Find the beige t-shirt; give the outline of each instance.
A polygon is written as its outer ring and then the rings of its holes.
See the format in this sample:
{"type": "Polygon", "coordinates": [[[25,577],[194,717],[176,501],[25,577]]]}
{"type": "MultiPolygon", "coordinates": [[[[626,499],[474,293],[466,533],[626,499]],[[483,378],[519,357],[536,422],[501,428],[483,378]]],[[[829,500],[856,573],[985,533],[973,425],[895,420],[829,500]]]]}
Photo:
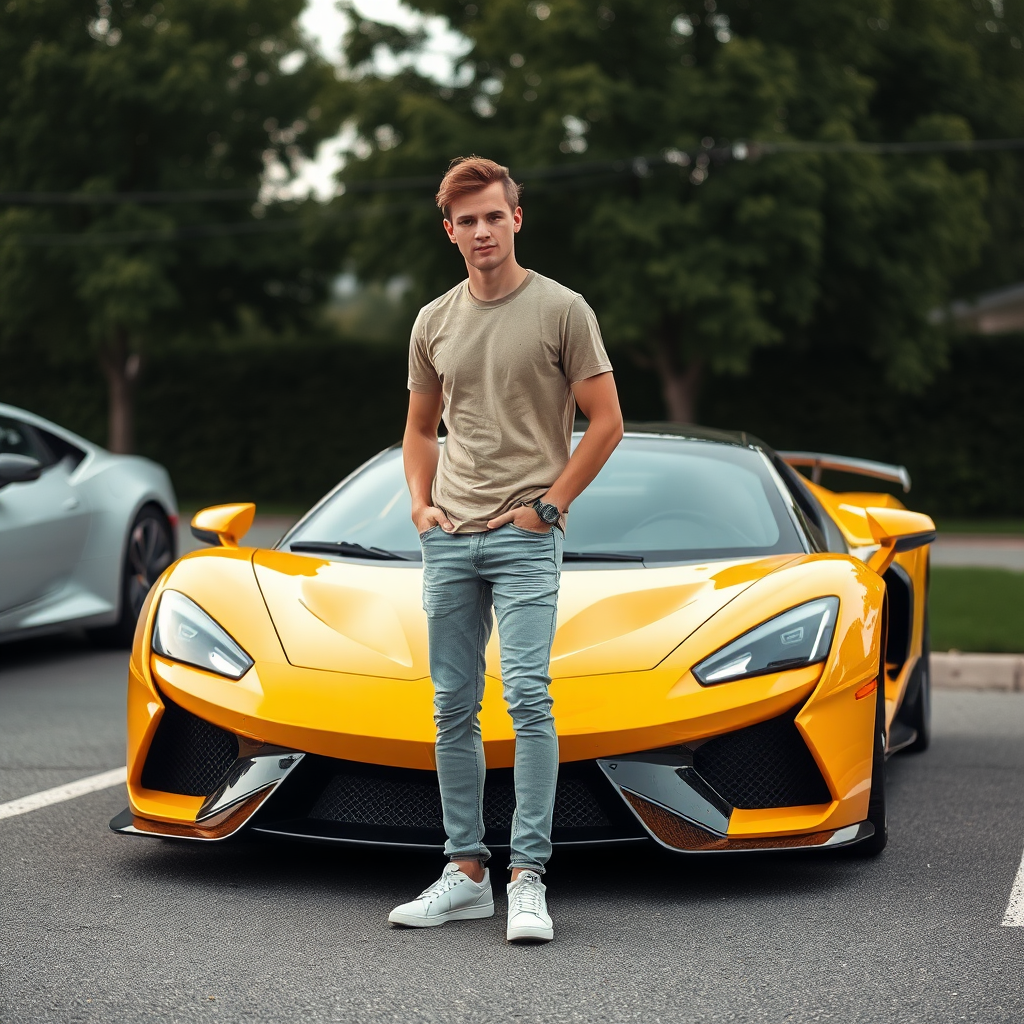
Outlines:
{"type": "Polygon", "coordinates": [[[445,511],[459,533],[485,532],[487,520],[543,495],[560,475],[569,458],[575,403],[570,385],[612,369],[594,313],[580,295],[532,271],[517,289],[500,300],[482,301],[472,296],[466,280],[421,309],[412,329],[408,386],[411,391],[443,394],[443,419],[448,431],[433,484],[432,502],[445,511]]]}

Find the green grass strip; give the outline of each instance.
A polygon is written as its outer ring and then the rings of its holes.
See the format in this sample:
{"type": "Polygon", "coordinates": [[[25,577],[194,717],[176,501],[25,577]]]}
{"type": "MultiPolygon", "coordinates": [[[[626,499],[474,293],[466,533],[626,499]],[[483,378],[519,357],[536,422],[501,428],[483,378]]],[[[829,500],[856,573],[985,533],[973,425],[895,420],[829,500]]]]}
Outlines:
{"type": "Polygon", "coordinates": [[[964,519],[935,517],[935,521],[940,534],[1010,535],[1019,535],[1024,534],[1024,518],[1006,519],[964,519]]]}
{"type": "Polygon", "coordinates": [[[933,651],[959,650],[967,652],[1024,653],[1024,574],[1000,569],[945,567],[933,567],[931,571],[930,606],[931,641],[933,651]]]}

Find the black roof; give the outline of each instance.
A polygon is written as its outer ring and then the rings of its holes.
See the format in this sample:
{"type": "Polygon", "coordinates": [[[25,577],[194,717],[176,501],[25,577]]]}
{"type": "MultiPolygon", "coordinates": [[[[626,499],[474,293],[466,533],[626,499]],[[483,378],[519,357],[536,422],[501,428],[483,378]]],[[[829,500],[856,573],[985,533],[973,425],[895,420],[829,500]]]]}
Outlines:
{"type": "MultiPolygon", "coordinates": [[[[626,433],[639,434],[665,435],[679,437],[683,439],[707,441],[749,448],[760,448],[770,451],[770,447],[755,436],[744,431],[734,431],[668,422],[627,422],[623,425],[626,433]]],[[[578,419],[574,432],[579,432],[586,427],[586,420],[581,424],[578,419]]]]}

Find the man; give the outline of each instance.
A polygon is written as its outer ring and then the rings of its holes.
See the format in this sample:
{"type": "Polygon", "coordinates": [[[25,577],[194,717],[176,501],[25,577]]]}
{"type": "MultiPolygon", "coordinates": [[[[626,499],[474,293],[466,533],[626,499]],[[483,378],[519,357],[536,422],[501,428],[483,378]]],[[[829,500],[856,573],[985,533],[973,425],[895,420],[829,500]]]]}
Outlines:
{"type": "Polygon", "coordinates": [[[494,915],[482,810],[486,766],[478,716],[484,689],[484,651],[491,629],[492,604],[498,620],[504,692],[516,732],[514,773],[516,808],[512,823],[507,940],[545,942],[554,936],[541,877],[551,851],[550,835],[558,765],[557,737],[551,711],[549,661],[554,632],[565,517],[571,503],[595,477],[622,437],[623,427],[613,377],[596,318],[580,295],[517,264],[514,243],[523,221],[519,190],[505,167],[473,156],[453,162],[436,196],[448,237],[465,259],[468,278],[421,310],[412,330],[409,365],[410,403],[404,441],[404,465],[424,561],[423,601],[428,620],[430,669],[435,690],[436,759],[449,861],[439,881],[389,915],[392,924],[423,927],[494,915]],[[590,423],[570,459],[570,437],[577,404],[590,423]],[[441,447],[436,434],[443,414],[448,433],[441,447]]]}

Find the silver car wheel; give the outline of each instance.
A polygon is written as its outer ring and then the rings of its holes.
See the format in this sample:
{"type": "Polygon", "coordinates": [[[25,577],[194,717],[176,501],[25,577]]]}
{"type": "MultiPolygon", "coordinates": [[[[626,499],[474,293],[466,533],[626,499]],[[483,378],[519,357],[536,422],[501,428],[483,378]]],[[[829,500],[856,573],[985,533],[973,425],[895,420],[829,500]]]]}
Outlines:
{"type": "Polygon", "coordinates": [[[169,527],[165,520],[151,512],[143,512],[134,524],[129,536],[127,552],[125,598],[128,613],[133,624],[137,620],[148,593],[158,577],[171,563],[173,556],[169,527]]]}

